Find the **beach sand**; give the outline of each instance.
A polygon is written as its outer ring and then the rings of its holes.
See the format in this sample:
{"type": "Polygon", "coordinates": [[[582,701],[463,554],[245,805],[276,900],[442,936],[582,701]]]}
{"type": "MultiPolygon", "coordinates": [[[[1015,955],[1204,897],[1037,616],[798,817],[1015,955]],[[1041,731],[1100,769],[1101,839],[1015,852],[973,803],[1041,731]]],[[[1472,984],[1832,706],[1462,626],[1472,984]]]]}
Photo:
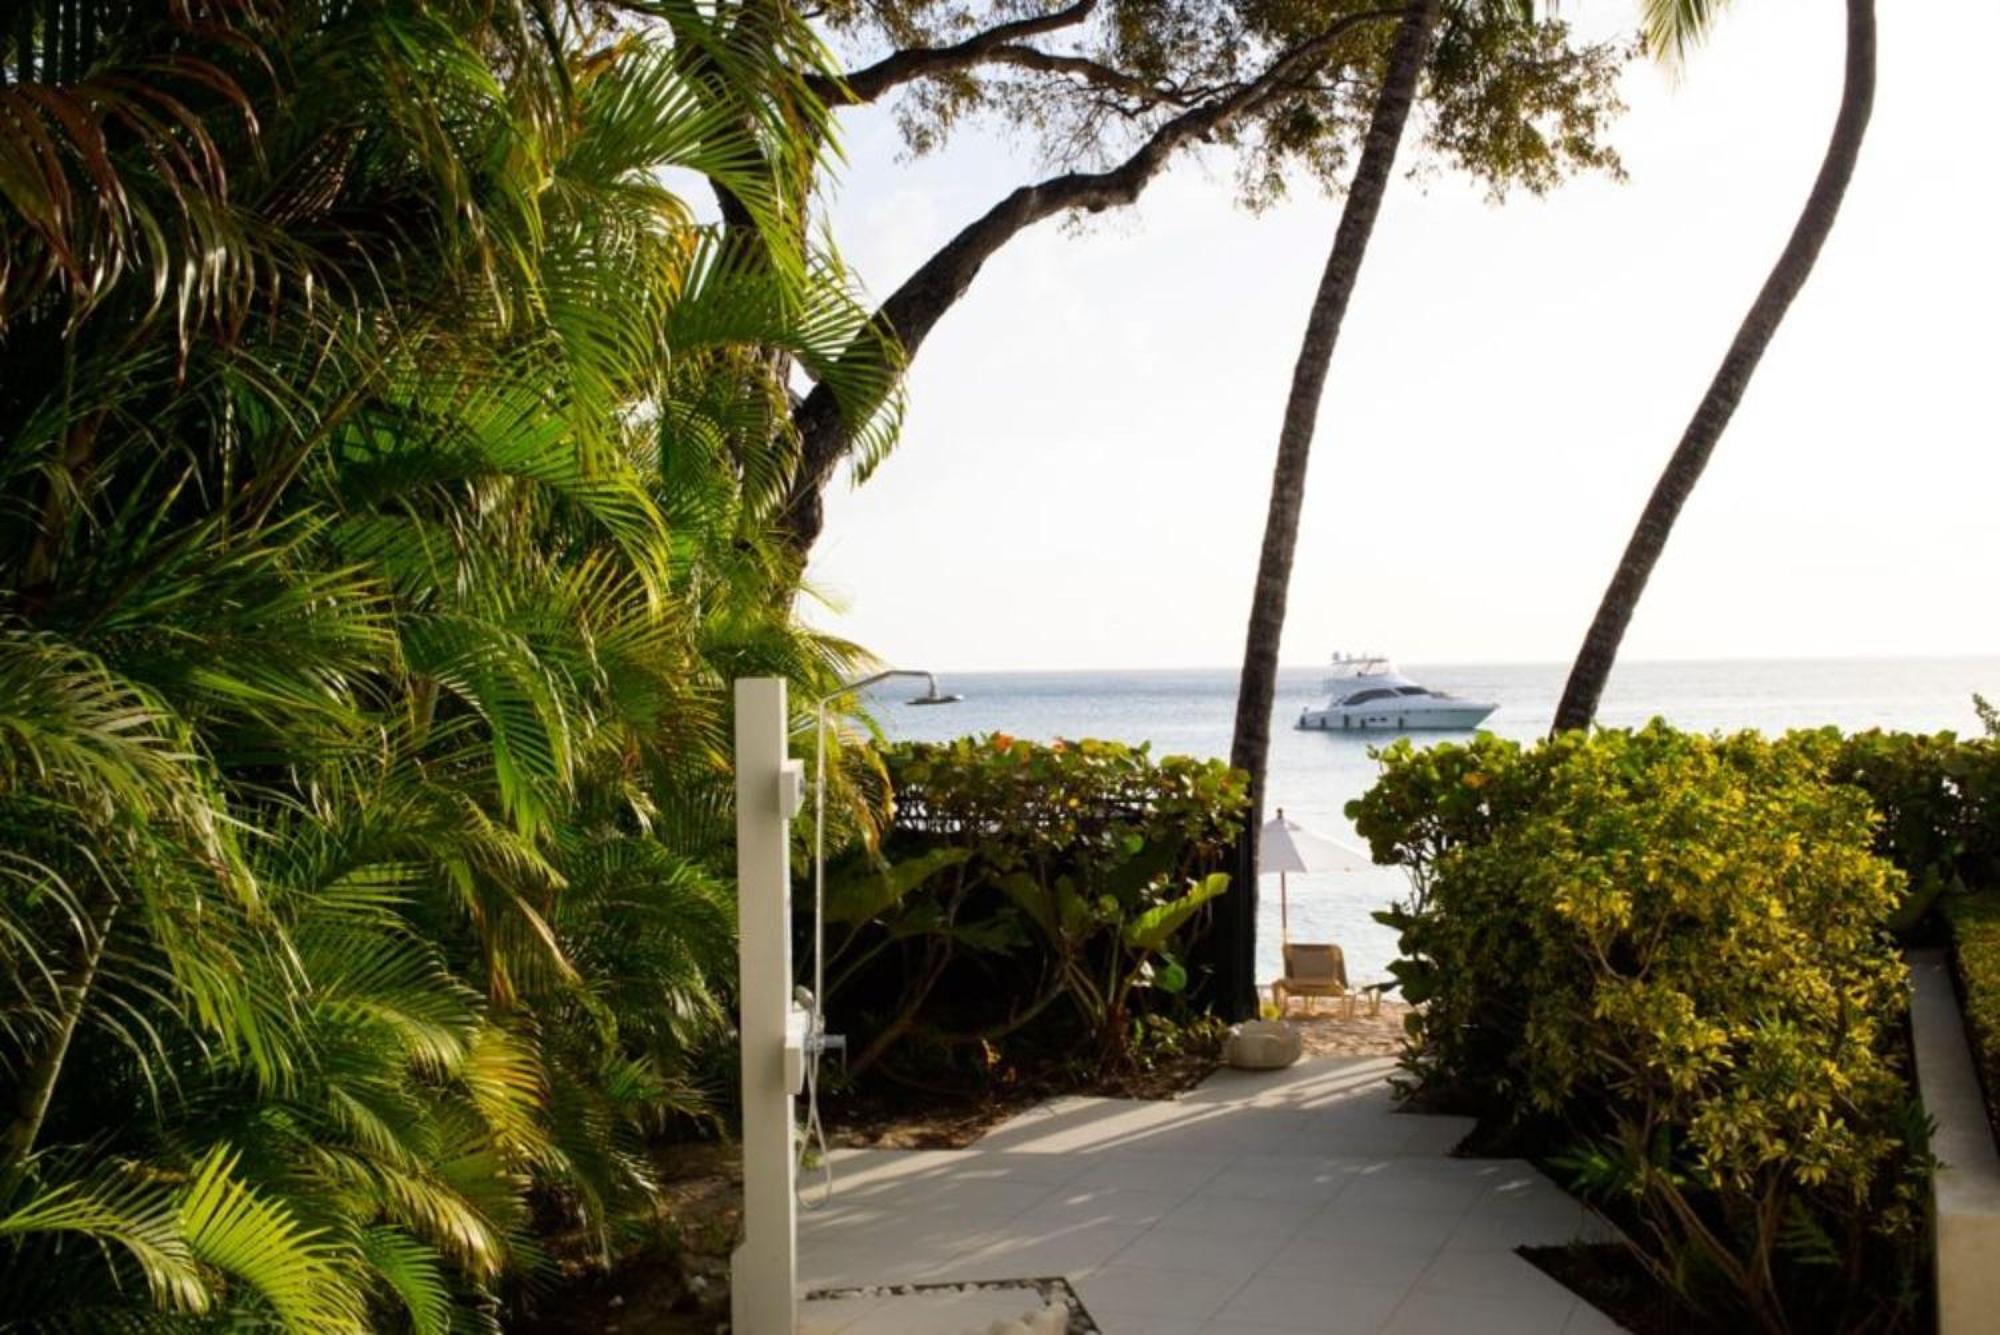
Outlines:
{"type": "Polygon", "coordinates": [[[1303,1001],[1294,1002],[1287,1020],[1300,1031],[1306,1056],[1365,1055],[1393,1056],[1401,1052],[1404,1041],[1404,1022],[1411,1009],[1406,1003],[1383,1000],[1379,1015],[1369,1016],[1366,1004],[1357,1005],[1354,1019],[1343,1018],[1335,1002],[1322,1000],[1315,1012],[1307,1012],[1303,1001]]]}

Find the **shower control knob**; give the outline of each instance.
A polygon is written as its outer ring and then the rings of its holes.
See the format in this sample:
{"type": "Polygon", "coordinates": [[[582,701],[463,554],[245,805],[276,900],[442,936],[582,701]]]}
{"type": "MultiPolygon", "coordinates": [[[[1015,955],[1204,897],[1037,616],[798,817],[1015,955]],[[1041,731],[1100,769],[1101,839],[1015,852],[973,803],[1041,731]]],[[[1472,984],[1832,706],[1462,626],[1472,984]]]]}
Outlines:
{"type": "Polygon", "coordinates": [[[812,1013],[803,1007],[794,1004],[788,1012],[783,1052],[783,1072],[787,1091],[793,1095],[799,1094],[804,1088],[807,1055],[819,1038],[815,1035],[812,1013]]]}

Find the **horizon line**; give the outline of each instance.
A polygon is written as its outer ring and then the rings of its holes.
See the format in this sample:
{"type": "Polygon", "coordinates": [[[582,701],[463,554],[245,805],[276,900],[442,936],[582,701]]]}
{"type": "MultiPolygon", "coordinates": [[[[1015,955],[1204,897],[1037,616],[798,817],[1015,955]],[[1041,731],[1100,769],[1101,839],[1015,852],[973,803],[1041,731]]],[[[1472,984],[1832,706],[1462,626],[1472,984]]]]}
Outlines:
{"type": "MultiPolygon", "coordinates": [[[[1708,655],[1645,657],[1620,660],[1611,671],[1627,665],[1640,666],[1761,664],[1964,663],[1983,662],[2000,663],[2000,650],[1981,652],[1935,652],[1908,654],[1820,654],[1720,656],[1708,655]]],[[[927,669],[934,673],[1034,675],[1078,674],[1083,673],[1116,674],[1240,671],[1240,664],[1192,664],[1163,666],[947,667],[927,669]]],[[[1567,659],[1403,659],[1390,655],[1379,655],[1393,662],[1425,668],[1488,668],[1569,667],[1567,659]]],[[[1279,672],[1330,667],[1330,660],[1305,663],[1280,663],[1279,672]]],[[[885,663],[900,660],[880,659],[885,663]]]]}

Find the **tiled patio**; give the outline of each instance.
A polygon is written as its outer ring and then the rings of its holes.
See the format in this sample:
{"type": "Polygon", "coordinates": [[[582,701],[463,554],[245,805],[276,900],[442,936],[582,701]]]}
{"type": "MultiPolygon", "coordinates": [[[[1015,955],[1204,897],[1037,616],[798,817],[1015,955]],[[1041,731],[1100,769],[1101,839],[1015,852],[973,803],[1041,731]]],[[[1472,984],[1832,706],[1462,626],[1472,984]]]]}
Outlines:
{"type": "MultiPolygon", "coordinates": [[[[1394,1064],[1383,1058],[1325,1058],[1266,1075],[1224,1071],[1173,1103],[1077,1098],[1058,1099],[997,1127],[968,1151],[838,1151],[838,1192],[830,1206],[801,1214],[800,1277],[806,1288],[1066,1275],[1108,1335],[1461,1335],[1593,1335],[1618,1328],[1511,1250],[1516,1246],[1604,1236],[1603,1227],[1525,1162],[1446,1158],[1468,1121],[1394,1113],[1385,1081],[1394,1064]]],[[[851,1298],[806,1306],[802,1328],[829,1335],[964,1335],[1007,1313],[937,1308],[913,1320],[910,1308],[851,1298]]]]}

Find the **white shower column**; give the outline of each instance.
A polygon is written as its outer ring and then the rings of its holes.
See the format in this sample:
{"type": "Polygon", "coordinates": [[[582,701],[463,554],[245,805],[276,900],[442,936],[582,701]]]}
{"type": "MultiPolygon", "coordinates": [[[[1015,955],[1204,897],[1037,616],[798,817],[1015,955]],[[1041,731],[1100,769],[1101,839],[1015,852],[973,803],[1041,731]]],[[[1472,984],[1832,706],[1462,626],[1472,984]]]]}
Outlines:
{"type": "Polygon", "coordinates": [[[795,1013],[792,988],[789,826],[801,805],[803,772],[800,762],[789,757],[786,683],[780,678],[752,678],[735,682],[735,717],[742,1134],[745,1240],[732,1257],[731,1328],[735,1335],[792,1335],[796,1328],[797,1288],[794,1105],[802,1071],[803,1011],[795,1013]]]}

